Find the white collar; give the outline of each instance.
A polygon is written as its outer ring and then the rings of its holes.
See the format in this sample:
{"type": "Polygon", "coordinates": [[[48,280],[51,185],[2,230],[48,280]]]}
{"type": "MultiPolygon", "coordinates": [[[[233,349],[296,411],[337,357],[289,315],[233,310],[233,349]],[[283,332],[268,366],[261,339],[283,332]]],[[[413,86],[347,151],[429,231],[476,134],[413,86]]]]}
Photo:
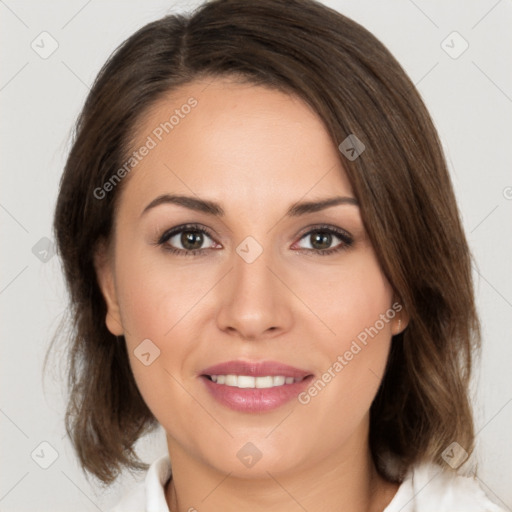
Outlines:
{"type": "Polygon", "coordinates": [[[151,464],[146,475],[145,482],[145,487],[146,491],[145,496],[145,512],[169,512],[165,495],[165,486],[171,476],[171,465],[168,453],[166,453],[151,464]]]}

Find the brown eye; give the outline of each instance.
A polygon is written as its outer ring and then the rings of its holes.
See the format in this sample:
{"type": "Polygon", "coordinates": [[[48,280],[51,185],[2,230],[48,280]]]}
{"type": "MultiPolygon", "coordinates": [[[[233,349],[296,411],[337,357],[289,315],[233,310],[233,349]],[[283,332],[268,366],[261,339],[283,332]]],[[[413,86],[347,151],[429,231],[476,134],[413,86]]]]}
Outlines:
{"type": "Polygon", "coordinates": [[[185,250],[193,250],[200,249],[204,241],[204,234],[200,232],[196,231],[182,231],[180,238],[180,242],[185,250]]]}
{"type": "Polygon", "coordinates": [[[344,231],[337,228],[329,227],[320,227],[313,230],[311,230],[301,237],[301,240],[309,240],[309,247],[301,247],[302,250],[315,253],[321,255],[326,255],[346,249],[350,248],[353,244],[353,240],[351,236],[344,231]],[[336,242],[336,238],[339,242],[335,247],[331,247],[332,244],[336,242]]]}
{"type": "Polygon", "coordinates": [[[332,242],[333,237],[330,233],[322,232],[315,232],[315,235],[310,235],[311,239],[311,244],[315,250],[324,250],[329,248],[332,242]]]}
{"type": "Polygon", "coordinates": [[[192,225],[186,225],[173,228],[165,232],[156,244],[161,246],[166,250],[176,254],[187,255],[194,255],[203,253],[212,248],[216,245],[211,236],[203,227],[192,225]],[[212,242],[209,247],[203,247],[208,237],[212,242]]]}

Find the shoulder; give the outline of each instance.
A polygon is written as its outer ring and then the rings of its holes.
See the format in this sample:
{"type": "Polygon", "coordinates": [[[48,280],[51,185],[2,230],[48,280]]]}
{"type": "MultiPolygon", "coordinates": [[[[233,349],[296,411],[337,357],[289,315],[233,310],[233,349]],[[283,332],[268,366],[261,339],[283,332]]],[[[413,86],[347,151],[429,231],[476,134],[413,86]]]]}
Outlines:
{"type": "Polygon", "coordinates": [[[480,486],[477,479],[473,477],[459,475],[443,469],[437,464],[424,462],[410,469],[391,502],[383,512],[505,512],[501,508],[490,500],[480,486]]]}
{"type": "Polygon", "coordinates": [[[115,506],[107,512],[169,512],[165,496],[165,485],[171,475],[171,464],[167,453],[153,462],[150,466],[146,474],[144,481],[140,482],[130,489],[115,506]]]}

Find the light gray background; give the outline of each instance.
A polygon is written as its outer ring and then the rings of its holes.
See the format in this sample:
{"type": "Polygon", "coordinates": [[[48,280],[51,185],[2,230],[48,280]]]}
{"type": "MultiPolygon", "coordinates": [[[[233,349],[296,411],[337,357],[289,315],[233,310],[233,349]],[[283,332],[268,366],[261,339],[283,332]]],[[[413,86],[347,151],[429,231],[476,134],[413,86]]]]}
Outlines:
{"type": "MultiPolygon", "coordinates": [[[[86,0],[44,2],[0,0],[1,73],[0,78],[1,126],[1,162],[0,217],[2,242],[0,294],[2,350],[1,365],[0,432],[1,438],[0,507],[1,511],[84,511],[107,510],[135,480],[128,474],[107,492],[86,482],[63,429],[64,384],[57,368],[52,368],[43,386],[42,364],[46,349],[67,303],[57,256],[43,263],[31,250],[42,237],[52,238],[51,225],[58,184],[68,150],[72,126],[96,73],[116,46],[143,25],[162,16],[167,12],[186,9],[199,2],[86,0]],[[59,43],[56,51],[45,60],[31,48],[32,43],[42,45],[40,33],[46,30],[59,43]],[[48,442],[59,456],[47,470],[39,466],[52,462],[52,449],[39,443],[48,442]]],[[[429,108],[444,145],[466,231],[476,259],[477,300],[483,327],[484,346],[481,369],[474,383],[481,485],[493,500],[512,511],[512,331],[512,235],[512,76],[511,72],[512,8],[511,0],[454,1],[392,0],[380,1],[331,0],[325,2],[368,28],[387,45],[413,79],[429,108]],[[456,59],[464,41],[449,34],[456,30],[470,46],[456,59]]],[[[161,431],[138,443],[140,456],[150,462],[167,449],[161,431]]]]}

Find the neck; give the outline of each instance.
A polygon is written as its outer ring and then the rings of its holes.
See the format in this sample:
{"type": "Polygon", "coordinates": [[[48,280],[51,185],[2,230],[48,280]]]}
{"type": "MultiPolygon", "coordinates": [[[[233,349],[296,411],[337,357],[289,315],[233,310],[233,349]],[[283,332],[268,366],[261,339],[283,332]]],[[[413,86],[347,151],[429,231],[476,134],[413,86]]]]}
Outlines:
{"type": "Polygon", "coordinates": [[[276,512],[284,510],[305,510],[312,512],[341,509],[345,512],[380,512],[386,507],[398,489],[398,485],[385,480],[377,473],[368,445],[368,433],[366,428],[343,446],[315,463],[293,468],[288,472],[276,475],[271,470],[265,471],[261,478],[243,478],[228,472],[224,473],[193,457],[168,436],[169,455],[172,462],[172,479],[166,487],[166,498],[170,512],[232,512],[243,510],[250,512],[276,512]]]}

